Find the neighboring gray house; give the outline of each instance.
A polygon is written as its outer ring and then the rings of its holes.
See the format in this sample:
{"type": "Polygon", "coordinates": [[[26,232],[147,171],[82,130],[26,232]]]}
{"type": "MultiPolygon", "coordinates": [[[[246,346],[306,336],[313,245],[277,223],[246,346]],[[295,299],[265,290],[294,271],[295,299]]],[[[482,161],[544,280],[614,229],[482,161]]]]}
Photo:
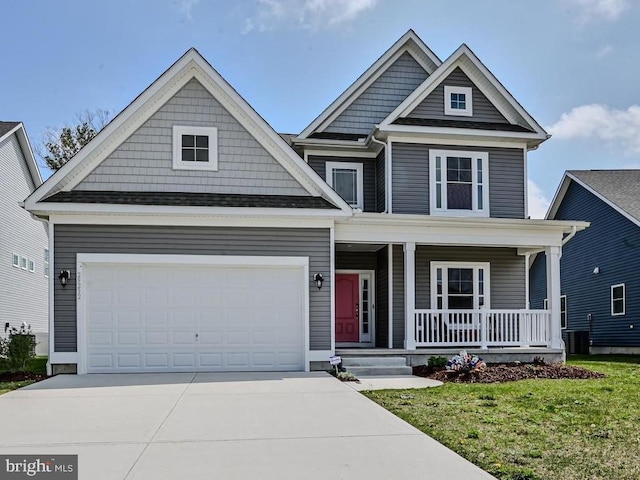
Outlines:
{"type": "Polygon", "coordinates": [[[48,354],[48,283],[49,269],[47,228],[46,224],[33,218],[20,205],[42,182],[23,124],[19,122],[0,122],[0,203],[0,302],[0,335],[4,336],[6,323],[18,327],[24,322],[30,325],[39,342],[37,352],[44,355],[48,354]]]}
{"type": "Polygon", "coordinates": [[[53,371],[105,372],[307,370],[322,367],[331,355],[403,356],[413,363],[422,356],[467,347],[520,359],[540,354],[561,358],[559,261],[564,236],[587,226],[582,222],[529,220],[526,207],[527,155],[549,137],[464,44],[443,62],[410,30],[298,136],[278,135],[193,48],[187,52],[138,97],[66,165],[25,201],[25,209],[49,222],[54,266],[61,277],[54,282],[50,360],[53,371]],[[550,274],[548,310],[526,310],[526,255],[546,250],[550,274]]]}

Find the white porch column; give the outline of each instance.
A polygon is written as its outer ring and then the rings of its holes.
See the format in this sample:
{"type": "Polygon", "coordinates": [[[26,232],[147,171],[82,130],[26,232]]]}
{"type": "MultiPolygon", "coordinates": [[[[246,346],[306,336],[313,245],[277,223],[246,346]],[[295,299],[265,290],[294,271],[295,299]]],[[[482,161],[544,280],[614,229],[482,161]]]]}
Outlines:
{"type": "Polygon", "coordinates": [[[408,350],[416,350],[415,329],[415,252],[416,246],[415,242],[408,242],[404,244],[405,288],[405,348],[408,350]]]}
{"type": "Polygon", "coordinates": [[[547,290],[548,308],[551,313],[551,330],[550,335],[552,348],[564,348],[561,333],[560,298],[561,294],[560,260],[561,256],[561,247],[552,246],[545,248],[547,277],[547,290]]]}

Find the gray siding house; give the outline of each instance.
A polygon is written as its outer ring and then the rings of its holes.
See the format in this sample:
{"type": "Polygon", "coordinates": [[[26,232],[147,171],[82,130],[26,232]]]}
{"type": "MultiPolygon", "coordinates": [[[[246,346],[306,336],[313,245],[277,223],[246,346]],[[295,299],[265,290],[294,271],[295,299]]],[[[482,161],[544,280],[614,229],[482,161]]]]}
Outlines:
{"type": "Polygon", "coordinates": [[[37,339],[37,353],[46,355],[48,351],[48,288],[49,266],[47,229],[46,224],[35,219],[20,206],[21,202],[43,183],[23,125],[19,122],[0,122],[0,217],[0,286],[0,336],[6,336],[6,326],[18,327],[24,323],[30,326],[37,339]]]}
{"type": "Polygon", "coordinates": [[[540,353],[561,358],[559,260],[565,237],[587,225],[583,222],[528,220],[526,211],[527,153],[547,140],[547,134],[464,44],[443,62],[411,30],[404,35],[299,135],[278,135],[194,48],[188,51],[137,98],[67,164],[25,201],[26,210],[48,222],[54,270],[60,273],[53,286],[50,364],[53,372],[102,373],[114,372],[307,370],[324,367],[330,356],[404,356],[409,363],[464,347],[518,359],[540,353]],[[548,309],[527,309],[526,255],[546,250],[551,277],[548,309]]]}

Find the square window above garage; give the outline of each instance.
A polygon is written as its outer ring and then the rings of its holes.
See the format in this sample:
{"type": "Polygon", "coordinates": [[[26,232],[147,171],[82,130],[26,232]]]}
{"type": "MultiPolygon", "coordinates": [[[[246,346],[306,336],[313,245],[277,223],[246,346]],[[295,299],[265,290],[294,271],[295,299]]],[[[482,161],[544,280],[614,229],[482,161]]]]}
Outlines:
{"type": "Polygon", "coordinates": [[[178,170],[205,170],[218,171],[218,148],[217,127],[205,127],[173,126],[173,169],[178,170]]]}
{"type": "Polygon", "coordinates": [[[444,105],[445,115],[464,116],[473,116],[472,105],[472,87],[444,86],[444,105]]]}

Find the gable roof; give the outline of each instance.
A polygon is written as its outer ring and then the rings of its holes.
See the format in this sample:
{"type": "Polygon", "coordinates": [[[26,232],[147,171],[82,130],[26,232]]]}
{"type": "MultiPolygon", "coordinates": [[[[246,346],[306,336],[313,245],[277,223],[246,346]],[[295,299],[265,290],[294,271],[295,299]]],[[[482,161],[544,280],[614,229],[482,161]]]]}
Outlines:
{"type": "Polygon", "coordinates": [[[531,132],[530,136],[540,143],[550,137],[547,133],[519,103],[478,58],[466,44],[463,44],[448,58],[411,94],[379,125],[381,131],[394,129],[393,125],[398,119],[406,117],[439,85],[458,67],[463,71],[476,86],[493,104],[500,113],[511,123],[531,132]]]}
{"type": "Polygon", "coordinates": [[[350,86],[315,119],[298,135],[297,139],[306,139],[316,131],[321,131],[343,112],[406,51],[430,74],[440,66],[441,61],[437,56],[418,36],[411,28],[398,40],[350,86]]]}
{"type": "Polygon", "coordinates": [[[574,181],[640,227],[640,169],[624,169],[622,170],[572,170],[566,172],[550,206],[549,210],[545,218],[554,219],[568,189],[570,182],[574,181]]]}
{"type": "Polygon", "coordinates": [[[25,209],[32,211],[43,211],[47,208],[41,203],[37,209],[36,204],[48,196],[61,191],[70,191],[134,132],[141,126],[167,101],[193,78],[199,81],[204,87],[300,184],[312,196],[322,196],[338,207],[347,214],[351,214],[352,208],[306,164],[281,136],[276,133],[272,128],[199,53],[196,49],[191,48],[135,99],[66,164],[53,175],[25,201],[25,209]]]}
{"type": "Polygon", "coordinates": [[[34,155],[23,124],[22,122],[12,122],[0,121],[0,143],[11,135],[15,133],[26,161],[31,177],[36,189],[42,184],[42,178],[34,155]]]}

